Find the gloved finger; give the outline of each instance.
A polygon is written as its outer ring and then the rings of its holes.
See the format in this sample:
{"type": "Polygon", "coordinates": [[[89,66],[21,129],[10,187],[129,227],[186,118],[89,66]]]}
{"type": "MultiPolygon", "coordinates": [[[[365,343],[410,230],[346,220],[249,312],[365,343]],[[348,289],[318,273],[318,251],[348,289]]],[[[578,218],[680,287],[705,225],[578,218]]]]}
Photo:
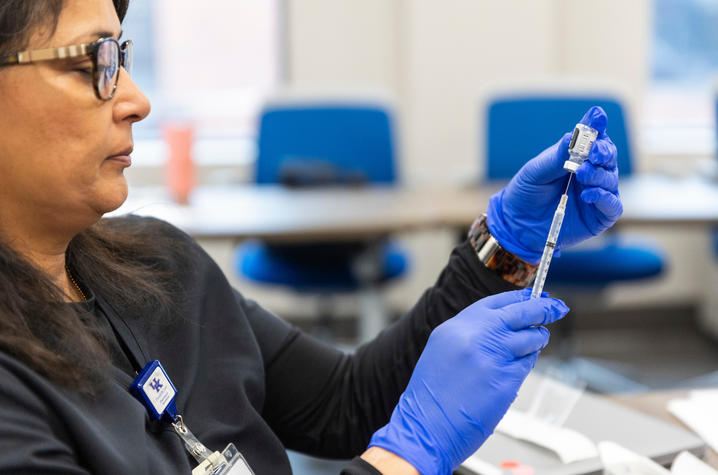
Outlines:
{"type": "Polygon", "coordinates": [[[610,170],[616,169],[617,165],[617,150],[615,144],[611,141],[610,137],[607,136],[604,138],[596,140],[589,153],[587,161],[595,165],[603,167],[610,170]]]}
{"type": "Polygon", "coordinates": [[[505,338],[504,343],[509,354],[516,358],[520,358],[543,349],[548,343],[550,335],[550,331],[541,325],[536,327],[523,329],[516,332],[512,332],[505,338]]]}
{"type": "Polygon", "coordinates": [[[610,171],[604,168],[593,165],[589,163],[583,163],[576,172],[576,178],[578,182],[587,187],[599,187],[614,193],[618,193],[618,182],[619,184],[618,173],[616,170],[610,171]]]}
{"type": "Polygon", "coordinates": [[[599,106],[593,106],[586,112],[580,121],[581,124],[587,125],[597,130],[598,132],[598,138],[602,138],[605,136],[605,132],[607,125],[607,116],[604,110],[599,106]]]}
{"type": "Polygon", "coordinates": [[[521,290],[509,291],[500,293],[486,297],[471,305],[480,305],[492,309],[499,309],[511,304],[524,301],[529,299],[531,294],[530,289],[523,289],[521,290]]]}
{"type": "Polygon", "coordinates": [[[622,204],[617,194],[612,193],[602,188],[593,187],[583,190],[580,196],[582,201],[589,204],[594,204],[598,211],[604,215],[606,219],[610,221],[610,225],[617,220],[621,215],[623,211],[622,204]]]}
{"type": "Polygon", "coordinates": [[[524,377],[534,368],[537,360],[540,353],[539,351],[532,353],[525,356],[516,360],[515,360],[514,364],[517,364],[522,370],[524,377]]]}
{"type": "Polygon", "coordinates": [[[507,328],[515,331],[534,326],[548,324],[553,322],[563,317],[570,309],[560,300],[552,298],[537,298],[511,304],[501,309],[502,319],[507,328]]]}

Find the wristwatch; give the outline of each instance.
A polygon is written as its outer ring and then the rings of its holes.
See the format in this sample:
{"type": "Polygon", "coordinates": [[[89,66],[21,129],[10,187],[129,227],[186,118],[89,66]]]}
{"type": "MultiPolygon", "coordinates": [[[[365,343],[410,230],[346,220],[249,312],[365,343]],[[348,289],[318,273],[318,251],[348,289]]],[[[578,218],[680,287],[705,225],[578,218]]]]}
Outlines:
{"type": "Polygon", "coordinates": [[[520,287],[528,287],[534,280],[538,266],[530,263],[503,249],[496,239],[490,234],[485,213],[473,222],[468,234],[468,239],[476,253],[480,262],[508,282],[520,287]]]}

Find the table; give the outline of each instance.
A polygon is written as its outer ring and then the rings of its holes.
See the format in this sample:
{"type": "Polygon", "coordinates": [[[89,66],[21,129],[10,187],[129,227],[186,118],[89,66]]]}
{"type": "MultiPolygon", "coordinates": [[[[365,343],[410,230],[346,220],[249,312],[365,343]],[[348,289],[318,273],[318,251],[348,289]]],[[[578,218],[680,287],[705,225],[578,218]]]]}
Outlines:
{"type": "Polygon", "coordinates": [[[422,228],[440,226],[462,226],[467,228],[476,216],[485,209],[489,194],[480,190],[457,190],[384,187],[297,189],[289,189],[277,186],[199,187],[192,196],[189,206],[180,206],[173,203],[162,189],[131,190],[130,199],[112,215],[130,212],[158,217],[173,223],[195,237],[208,238],[259,238],[271,242],[362,239],[422,228]]]}
{"type": "MultiPolygon", "coordinates": [[[[681,451],[686,450],[700,456],[704,451],[705,445],[700,438],[671,421],[667,424],[653,414],[644,414],[639,400],[632,404],[631,396],[616,397],[584,392],[575,402],[575,406],[571,409],[562,426],[579,432],[597,444],[602,441],[612,441],[634,452],[651,458],[660,464],[670,464],[681,451]]],[[[497,467],[504,461],[510,460],[534,467],[536,474],[572,475],[579,474],[603,474],[601,461],[597,458],[584,459],[565,464],[552,452],[531,443],[514,439],[498,429],[479,449],[473,457],[497,467]]],[[[565,408],[564,404],[571,404],[571,395],[555,385],[542,388],[546,381],[542,373],[533,370],[523,383],[511,408],[526,413],[536,404],[549,414],[556,414],[565,408]]],[[[471,460],[459,474],[473,475],[471,460]]]]}
{"type": "Polygon", "coordinates": [[[620,186],[621,197],[624,204],[624,213],[617,225],[635,224],[646,225],[664,225],[668,224],[688,226],[713,226],[718,224],[718,183],[698,177],[684,178],[676,178],[654,175],[638,175],[623,181],[620,186]]]}
{"type": "MultiPolygon", "coordinates": [[[[126,203],[111,215],[133,212],[137,214],[154,216],[168,221],[197,238],[231,238],[235,239],[258,238],[272,242],[370,239],[391,234],[419,229],[448,227],[466,230],[475,217],[486,210],[490,196],[501,188],[500,183],[474,188],[383,187],[292,189],[276,186],[197,187],[188,206],[174,204],[163,187],[132,189],[126,203]]],[[[625,211],[617,225],[677,225],[710,226],[718,224],[718,184],[697,178],[677,179],[655,176],[636,176],[623,181],[620,188],[625,211]]]]}
{"type": "MultiPolygon", "coordinates": [[[[658,391],[634,394],[605,396],[610,400],[655,417],[683,427],[688,430],[692,430],[671,414],[667,409],[667,405],[670,400],[684,398],[688,397],[689,390],[671,390],[667,391],[658,391]]],[[[718,454],[711,447],[707,447],[703,460],[712,467],[718,469],[718,454]]]]}

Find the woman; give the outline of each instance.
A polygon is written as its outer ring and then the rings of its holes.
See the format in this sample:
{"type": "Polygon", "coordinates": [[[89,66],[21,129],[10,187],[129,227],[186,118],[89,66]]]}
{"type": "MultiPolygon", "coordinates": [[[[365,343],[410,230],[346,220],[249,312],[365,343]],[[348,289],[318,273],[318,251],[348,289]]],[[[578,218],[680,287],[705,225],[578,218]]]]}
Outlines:
{"type": "MultiPolygon", "coordinates": [[[[255,474],[291,473],[285,447],[324,457],[355,457],[344,473],[448,473],[473,452],[493,431],[549,337],[543,325],[564,316],[568,308],[551,298],[528,299],[527,291],[515,290],[530,283],[551,216],[565,182],[562,164],[567,157],[568,135],[527,164],[503,191],[492,198],[487,219],[478,221],[468,242],[457,247],[434,287],[428,289],[407,316],[350,356],[310,339],[231,288],[214,262],[187,235],[158,220],[129,217],[102,221],[103,214],[119,207],[128,193],[123,171],[131,164],[132,124],[148,116],[150,105],[128,74],[131,44],[118,42],[127,0],[0,0],[0,278],[0,473],[190,473],[195,463],[181,443],[188,427],[211,452],[234,442],[255,474]],[[163,406],[143,398],[141,382],[129,389],[146,364],[159,359],[177,390],[176,401],[163,406]],[[502,268],[479,259],[475,250],[492,235],[501,245],[502,268]]],[[[579,170],[562,235],[562,245],[581,241],[610,227],[621,214],[615,148],[605,134],[606,116],[594,108],[582,119],[601,133],[588,162],[579,170]]],[[[170,386],[161,373],[146,382],[156,391],[170,386]]],[[[197,445],[194,459],[213,465],[197,445]]]]}

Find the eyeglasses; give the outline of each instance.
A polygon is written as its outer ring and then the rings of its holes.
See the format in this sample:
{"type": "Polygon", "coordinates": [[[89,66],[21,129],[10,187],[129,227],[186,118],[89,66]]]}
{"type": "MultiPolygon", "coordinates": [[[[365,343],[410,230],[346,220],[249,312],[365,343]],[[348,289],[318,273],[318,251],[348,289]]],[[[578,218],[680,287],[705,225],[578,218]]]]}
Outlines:
{"type": "Polygon", "coordinates": [[[101,38],[94,42],[85,44],[66,46],[52,49],[30,50],[7,55],[0,55],[0,66],[23,64],[60,59],[69,59],[84,56],[89,56],[92,62],[92,71],[94,91],[97,97],[104,101],[110,100],[114,95],[117,85],[121,65],[130,75],[132,68],[132,56],[133,44],[130,39],[120,44],[115,38],[101,38]]]}

